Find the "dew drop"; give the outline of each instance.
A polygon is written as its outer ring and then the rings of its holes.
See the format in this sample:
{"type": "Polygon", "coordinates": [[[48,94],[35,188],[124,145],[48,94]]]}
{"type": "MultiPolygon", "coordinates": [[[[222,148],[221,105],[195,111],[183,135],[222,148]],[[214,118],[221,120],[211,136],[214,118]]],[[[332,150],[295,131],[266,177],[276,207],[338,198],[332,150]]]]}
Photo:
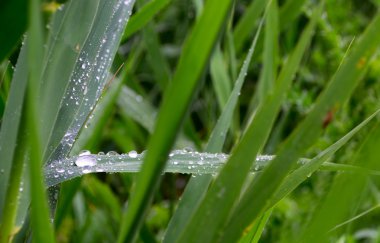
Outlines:
{"type": "Polygon", "coordinates": [[[92,166],[96,165],[96,159],[91,155],[90,151],[86,150],[81,152],[75,162],[75,165],[79,167],[92,166]]]}
{"type": "Polygon", "coordinates": [[[137,153],[137,152],[133,150],[128,153],[129,157],[134,158],[136,158],[138,154],[137,153]]]}
{"type": "Polygon", "coordinates": [[[110,156],[119,155],[117,152],[113,151],[110,151],[106,153],[108,154],[106,155],[110,156]]]}

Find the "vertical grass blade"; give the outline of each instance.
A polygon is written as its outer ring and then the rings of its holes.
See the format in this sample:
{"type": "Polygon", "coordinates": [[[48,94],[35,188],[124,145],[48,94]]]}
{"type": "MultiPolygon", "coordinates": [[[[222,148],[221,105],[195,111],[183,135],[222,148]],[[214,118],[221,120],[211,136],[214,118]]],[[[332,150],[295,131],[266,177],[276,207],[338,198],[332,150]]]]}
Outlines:
{"type": "Polygon", "coordinates": [[[263,172],[260,176],[255,179],[241,200],[234,213],[227,225],[225,234],[221,242],[230,242],[239,238],[243,229],[263,211],[268,205],[270,199],[278,188],[297,160],[306,150],[310,146],[314,143],[319,136],[323,128],[323,120],[327,112],[332,109],[338,109],[348,98],[365,72],[366,63],[374,54],[380,42],[380,33],[376,32],[380,25],[380,15],[376,15],[361,37],[359,41],[345,61],[329,83],[327,87],[318,99],[312,111],[285,142],[281,147],[278,154],[275,159],[263,172]]]}
{"type": "Polygon", "coordinates": [[[50,220],[49,210],[42,168],[43,162],[42,158],[41,135],[41,128],[38,120],[40,117],[38,103],[39,92],[42,69],[42,62],[36,62],[36,60],[43,60],[43,26],[41,10],[41,4],[39,0],[29,0],[29,26],[28,30],[30,47],[28,50],[27,60],[29,77],[27,89],[27,102],[25,107],[26,117],[26,121],[27,143],[28,148],[26,154],[31,156],[27,160],[29,164],[31,199],[31,223],[33,234],[33,240],[37,242],[55,242],[53,230],[50,220]]]}
{"type": "MultiPolygon", "coordinates": [[[[272,94],[267,96],[266,102],[259,108],[250,126],[247,130],[238,146],[234,150],[226,165],[222,169],[199,208],[181,237],[179,242],[204,242],[215,241],[223,231],[223,227],[228,217],[233,206],[239,198],[240,192],[251,167],[258,153],[264,144],[269,134],[271,127],[278,112],[282,101],[301,60],[302,56],[308,45],[311,39],[316,21],[319,11],[316,10],[311,21],[305,29],[299,42],[295,50],[284,67],[276,83],[277,85],[272,94]]],[[[229,242],[234,242],[238,239],[234,240],[229,242]]]]}
{"type": "MultiPolygon", "coordinates": [[[[185,189],[182,198],[176,211],[170,222],[164,238],[164,242],[178,242],[178,239],[181,235],[186,227],[184,226],[191,220],[189,220],[193,215],[204,197],[212,180],[212,175],[198,175],[197,177],[191,178],[185,189]]],[[[220,117],[211,134],[205,151],[213,153],[221,152],[226,136],[229,127],[230,127],[232,118],[245,78],[254,51],[256,47],[257,41],[261,31],[261,24],[258,30],[245,59],[237,80],[220,117]]]]}
{"type": "Polygon", "coordinates": [[[126,213],[122,222],[118,242],[133,241],[137,232],[140,228],[152,195],[156,188],[167,157],[170,149],[173,143],[182,120],[189,104],[197,83],[206,67],[210,55],[213,47],[222,28],[231,5],[233,1],[227,0],[209,0],[204,7],[203,13],[186,42],[175,73],[172,82],[164,96],[160,112],[159,111],[155,130],[148,144],[148,150],[142,170],[137,179],[136,187],[131,196],[126,213]]]}

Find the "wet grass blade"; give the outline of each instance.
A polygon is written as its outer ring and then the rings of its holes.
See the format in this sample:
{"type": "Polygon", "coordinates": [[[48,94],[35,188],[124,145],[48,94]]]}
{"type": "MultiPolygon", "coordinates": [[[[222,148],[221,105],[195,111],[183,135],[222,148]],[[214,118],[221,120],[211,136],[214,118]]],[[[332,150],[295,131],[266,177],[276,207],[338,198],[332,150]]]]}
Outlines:
{"type": "Polygon", "coordinates": [[[278,154],[275,159],[251,184],[241,200],[229,222],[227,224],[225,233],[222,242],[230,242],[239,237],[243,229],[262,212],[267,208],[270,199],[281,184],[297,160],[306,150],[310,146],[314,143],[319,136],[323,128],[323,120],[328,111],[332,109],[338,109],[349,97],[361,78],[365,73],[367,61],[374,55],[376,49],[380,42],[380,34],[373,34],[380,26],[380,15],[376,15],[372,22],[361,36],[360,40],[333,77],[328,86],[320,96],[312,111],[284,143],[281,147],[278,154]]]}
{"type": "MultiPolygon", "coordinates": [[[[277,85],[272,94],[268,95],[266,101],[258,110],[251,124],[245,133],[241,141],[233,151],[231,156],[226,164],[221,171],[198,209],[180,239],[180,242],[207,242],[215,240],[222,233],[223,227],[234,205],[238,199],[246,177],[258,153],[264,144],[269,134],[272,125],[278,112],[283,99],[301,60],[303,54],[310,42],[319,12],[315,11],[311,21],[304,31],[300,40],[296,48],[283,68],[279,78],[276,83],[277,85]],[[207,231],[202,229],[207,228],[207,231]]],[[[229,242],[234,242],[238,239],[236,239],[229,242]]]]}
{"type": "Polygon", "coordinates": [[[127,211],[122,222],[122,226],[119,235],[118,242],[133,241],[141,225],[152,196],[158,185],[159,178],[164,166],[171,147],[174,142],[176,135],[196,87],[197,83],[206,67],[208,59],[220,33],[231,5],[233,1],[227,0],[220,1],[212,0],[206,3],[202,15],[197,22],[189,36],[185,44],[175,73],[171,84],[166,91],[157,120],[156,127],[150,140],[148,146],[148,150],[142,170],[137,179],[136,187],[129,202],[127,211]]]}

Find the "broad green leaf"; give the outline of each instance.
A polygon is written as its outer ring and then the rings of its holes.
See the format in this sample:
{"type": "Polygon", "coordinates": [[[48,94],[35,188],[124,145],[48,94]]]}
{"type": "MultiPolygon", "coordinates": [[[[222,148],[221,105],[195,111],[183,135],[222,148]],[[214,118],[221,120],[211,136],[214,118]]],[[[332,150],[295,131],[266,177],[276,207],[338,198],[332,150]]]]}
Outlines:
{"type": "Polygon", "coordinates": [[[376,15],[372,22],[362,35],[358,43],[353,48],[349,56],[345,60],[332,78],[327,87],[318,99],[311,112],[284,143],[280,148],[279,153],[273,161],[251,184],[236,208],[233,215],[226,225],[226,230],[222,242],[230,242],[239,237],[243,229],[262,212],[267,208],[271,198],[284,180],[297,160],[318,138],[323,128],[323,120],[327,112],[332,109],[338,109],[347,100],[354,89],[365,72],[366,63],[374,54],[376,49],[380,42],[380,34],[374,34],[380,26],[380,15],[376,15]]]}
{"type": "Polygon", "coordinates": [[[166,91],[157,120],[155,129],[149,142],[147,155],[140,174],[138,175],[135,189],[131,195],[131,199],[128,203],[128,208],[121,226],[118,242],[122,242],[126,241],[133,242],[136,234],[140,228],[153,194],[158,185],[159,178],[165,165],[166,160],[189,104],[198,82],[206,66],[213,47],[216,42],[232,4],[231,0],[209,0],[205,6],[202,15],[196,23],[192,31],[185,42],[179,62],[171,84],[166,91]]]}
{"type": "Polygon", "coordinates": [[[258,153],[264,144],[269,134],[272,125],[278,112],[282,101],[301,60],[303,54],[310,42],[319,12],[320,11],[316,10],[311,21],[305,29],[299,42],[296,48],[283,68],[276,83],[276,88],[266,99],[258,109],[252,122],[242,138],[241,141],[233,151],[228,161],[219,174],[202,203],[196,212],[188,226],[181,237],[179,242],[207,242],[215,240],[222,233],[222,229],[231,211],[233,206],[237,201],[249,171],[258,153]],[[202,229],[207,228],[207,231],[202,229]]]}

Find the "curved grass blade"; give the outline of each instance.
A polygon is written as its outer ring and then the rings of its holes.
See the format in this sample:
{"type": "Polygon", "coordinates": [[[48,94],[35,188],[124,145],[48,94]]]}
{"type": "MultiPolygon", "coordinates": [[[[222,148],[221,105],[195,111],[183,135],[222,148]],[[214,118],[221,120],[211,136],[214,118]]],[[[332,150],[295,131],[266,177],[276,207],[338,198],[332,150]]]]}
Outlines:
{"type": "Polygon", "coordinates": [[[149,142],[147,156],[143,165],[142,170],[137,179],[137,183],[124,218],[120,232],[118,242],[122,242],[126,241],[133,242],[136,234],[140,227],[153,193],[157,187],[160,175],[164,167],[167,156],[171,147],[174,142],[177,132],[188,107],[198,81],[206,67],[210,54],[224,23],[231,5],[233,1],[227,0],[209,0],[206,4],[201,17],[200,17],[185,44],[172,82],[164,96],[160,112],[157,119],[156,128],[149,142]]]}
{"type": "Polygon", "coordinates": [[[262,174],[253,181],[244,195],[227,225],[222,242],[230,242],[239,237],[243,229],[263,211],[267,208],[271,198],[290,171],[293,165],[306,149],[314,143],[320,134],[323,128],[323,120],[327,112],[334,108],[338,108],[347,100],[354,89],[365,72],[366,63],[374,54],[376,49],[380,42],[380,34],[376,32],[380,25],[380,15],[376,15],[372,22],[362,35],[360,40],[335,74],[327,87],[318,99],[316,104],[310,113],[280,148],[279,153],[274,161],[264,170],[262,174]]]}
{"type": "MultiPolygon", "coordinates": [[[[315,11],[312,19],[304,31],[300,40],[296,48],[283,68],[276,83],[277,85],[273,93],[267,96],[266,101],[259,108],[251,124],[247,130],[238,146],[234,150],[226,165],[222,169],[199,208],[181,237],[179,242],[208,242],[217,240],[216,238],[222,233],[222,229],[231,211],[233,206],[239,198],[244,182],[253,163],[258,153],[264,144],[269,134],[272,125],[280,108],[281,102],[290,86],[293,77],[298,67],[304,52],[310,42],[320,9],[315,11]],[[207,227],[207,231],[203,230],[207,227]]],[[[236,239],[229,242],[236,242],[236,239]]]]}
{"type": "MultiPolygon", "coordinates": [[[[213,178],[209,175],[201,175],[195,178],[191,178],[184,191],[182,198],[176,211],[169,224],[167,231],[165,235],[164,242],[176,242],[183,231],[185,225],[192,216],[204,197],[213,178]]],[[[247,71],[261,31],[262,22],[252,42],[251,46],[242,66],[237,80],[236,81],[233,89],[218,121],[212,132],[205,150],[207,152],[220,152],[222,149],[228,129],[230,126],[233,115],[241,89],[243,85],[247,71]]]]}

